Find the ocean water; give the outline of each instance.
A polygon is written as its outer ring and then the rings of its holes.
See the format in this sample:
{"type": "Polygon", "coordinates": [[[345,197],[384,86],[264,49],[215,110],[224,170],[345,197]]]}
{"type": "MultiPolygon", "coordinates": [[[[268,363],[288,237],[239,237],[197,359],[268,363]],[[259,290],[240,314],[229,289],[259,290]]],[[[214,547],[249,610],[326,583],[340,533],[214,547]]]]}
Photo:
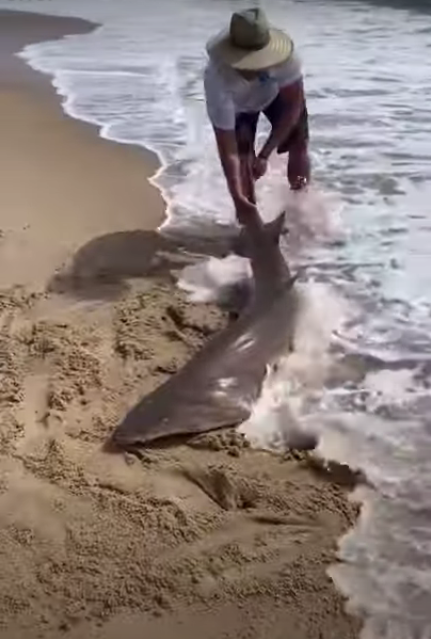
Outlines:
{"type": "MultiPolygon", "coordinates": [[[[424,5],[398,1],[336,0],[266,0],[264,6],[274,22],[292,32],[304,63],[310,115],[314,186],[306,197],[288,193],[281,159],[275,158],[258,191],[260,210],[268,221],[286,207],[290,234],[283,247],[294,268],[301,268],[300,286],[302,311],[294,356],[282,358],[277,369],[269,372],[261,398],[243,429],[256,445],[281,447],[292,424],[318,431],[321,453],[364,470],[374,487],[359,491],[364,505],[359,523],[340,543],[340,556],[345,562],[330,570],[337,584],[349,597],[349,606],[365,615],[365,639],[431,639],[431,509],[428,502],[431,485],[431,266],[431,226],[428,201],[431,194],[431,16],[424,5]]],[[[202,84],[206,38],[224,25],[232,9],[250,5],[246,0],[162,0],[152,4],[127,0],[0,0],[2,7],[84,17],[102,23],[94,33],[26,47],[22,55],[33,67],[51,74],[68,114],[102,126],[101,135],[125,143],[141,144],[157,153],[163,166],[153,178],[167,200],[168,218],[160,231],[214,236],[231,233],[235,219],[224,184],[204,106],[202,84]]],[[[224,260],[210,259],[184,271],[180,284],[198,301],[215,298],[225,284],[249,277],[247,261],[230,256],[224,260]]]]}

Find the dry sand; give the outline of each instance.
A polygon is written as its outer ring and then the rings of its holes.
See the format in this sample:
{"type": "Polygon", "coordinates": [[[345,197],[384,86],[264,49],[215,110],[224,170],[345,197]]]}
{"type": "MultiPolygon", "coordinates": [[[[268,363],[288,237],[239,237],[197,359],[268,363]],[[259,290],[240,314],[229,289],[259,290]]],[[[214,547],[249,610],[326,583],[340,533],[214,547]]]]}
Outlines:
{"type": "Polygon", "coordinates": [[[336,540],[354,521],[357,509],[347,501],[346,477],[322,473],[307,459],[293,454],[283,457],[250,450],[234,431],[208,435],[174,447],[154,448],[138,456],[106,452],[103,445],[122,415],[136,400],[180,367],[226,319],[215,307],[188,305],[175,288],[172,276],[185,257],[153,231],[162,219],[163,203],[146,178],[156,169],[153,159],[140,150],[103,141],[95,129],[65,117],[47,81],[10,56],[25,43],[90,29],[80,21],[2,13],[0,17],[1,71],[0,230],[0,638],[58,637],[112,639],[120,636],[170,639],[219,638],[348,639],[358,636],[359,621],[345,614],[343,601],[324,571],[335,558],[336,540]]]}

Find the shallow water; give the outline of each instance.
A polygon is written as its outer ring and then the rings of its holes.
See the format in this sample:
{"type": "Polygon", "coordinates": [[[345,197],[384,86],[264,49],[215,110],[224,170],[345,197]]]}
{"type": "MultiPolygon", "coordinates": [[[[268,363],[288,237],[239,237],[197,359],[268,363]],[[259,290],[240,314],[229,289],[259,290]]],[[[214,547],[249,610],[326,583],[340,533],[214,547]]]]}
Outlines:
{"type": "MultiPolygon", "coordinates": [[[[280,445],[289,422],[318,429],[323,435],[322,452],[364,469],[377,490],[363,495],[367,504],[358,527],[343,541],[341,554],[347,563],[333,571],[336,579],[356,607],[368,614],[364,637],[403,639],[431,637],[431,571],[431,511],[427,503],[431,479],[430,445],[431,321],[429,250],[431,231],[426,201],[431,193],[431,155],[428,139],[431,129],[431,16],[400,2],[267,0],[265,6],[274,21],[292,32],[305,65],[309,103],[315,187],[306,199],[293,198],[287,191],[281,163],[276,159],[271,173],[258,188],[261,210],[268,220],[288,204],[288,224],[292,233],[285,246],[291,263],[304,268],[301,277],[304,307],[295,357],[285,361],[267,379],[263,395],[245,429],[261,445],[280,445]]],[[[134,0],[84,0],[2,0],[0,6],[87,17],[104,23],[95,33],[28,47],[25,54],[34,67],[55,74],[55,83],[71,115],[102,125],[104,136],[121,141],[142,144],[158,152],[164,167],[154,179],[169,203],[168,231],[207,234],[228,232],[233,223],[233,212],[225,189],[203,103],[201,73],[205,62],[204,45],[209,34],[223,25],[232,8],[247,4],[224,0],[181,0],[161,0],[149,8],[134,0]]],[[[205,276],[211,268],[219,284],[248,274],[246,262],[232,260],[204,263],[192,287],[197,298],[213,295],[205,276]]]]}

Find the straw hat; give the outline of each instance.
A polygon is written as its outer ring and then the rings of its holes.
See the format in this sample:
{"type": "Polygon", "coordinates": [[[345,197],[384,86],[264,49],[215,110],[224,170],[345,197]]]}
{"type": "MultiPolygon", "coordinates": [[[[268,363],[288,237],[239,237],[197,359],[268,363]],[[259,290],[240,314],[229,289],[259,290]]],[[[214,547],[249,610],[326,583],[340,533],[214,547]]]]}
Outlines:
{"type": "Polygon", "coordinates": [[[207,45],[207,50],[210,57],[220,61],[239,71],[260,71],[279,64],[287,60],[292,53],[294,45],[290,37],[282,31],[271,27],[264,12],[259,8],[234,13],[231,18],[230,27],[211,39],[207,45]]]}

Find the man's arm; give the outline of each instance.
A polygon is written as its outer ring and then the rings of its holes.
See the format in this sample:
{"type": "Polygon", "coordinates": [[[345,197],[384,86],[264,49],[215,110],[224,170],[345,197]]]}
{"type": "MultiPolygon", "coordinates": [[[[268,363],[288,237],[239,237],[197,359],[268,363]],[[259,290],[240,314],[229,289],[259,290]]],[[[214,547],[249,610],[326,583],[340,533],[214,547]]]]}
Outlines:
{"type": "Polygon", "coordinates": [[[218,152],[221,163],[230,193],[234,202],[239,201],[243,197],[241,179],[240,164],[235,133],[233,130],[224,130],[213,126],[217,144],[218,152]]]}
{"type": "MultiPolygon", "coordinates": [[[[235,108],[231,96],[224,86],[223,79],[219,74],[216,68],[210,63],[205,70],[204,83],[207,111],[214,130],[219,156],[226,180],[236,211],[239,222],[245,221],[248,216],[257,214],[257,210],[253,202],[254,188],[245,188],[246,184],[245,176],[238,152],[235,130],[235,108]]],[[[250,179],[253,187],[250,167],[250,179]]]]}
{"type": "Polygon", "coordinates": [[[249,169],[249,175],[242,175],[243,167],[239,158],[235,131],[220,129],[214,126],[214,130],[220,159],[228,187],[230,193],[239,218],[257,214],[256,213],[254,190],[254,184],[251,172],[251,166],[249,169]]]}
{"type": "Polygon", "coordinates": [[[302,77],[294,83],[281,88],[279,94],[285,105],[284,112],[277,125],[272,130],[267,140],[258,154],[259,159],[267,160],[274,150],[288,137],[289,133],[299,120],[304,103],[304,87],[302,77]]]}

